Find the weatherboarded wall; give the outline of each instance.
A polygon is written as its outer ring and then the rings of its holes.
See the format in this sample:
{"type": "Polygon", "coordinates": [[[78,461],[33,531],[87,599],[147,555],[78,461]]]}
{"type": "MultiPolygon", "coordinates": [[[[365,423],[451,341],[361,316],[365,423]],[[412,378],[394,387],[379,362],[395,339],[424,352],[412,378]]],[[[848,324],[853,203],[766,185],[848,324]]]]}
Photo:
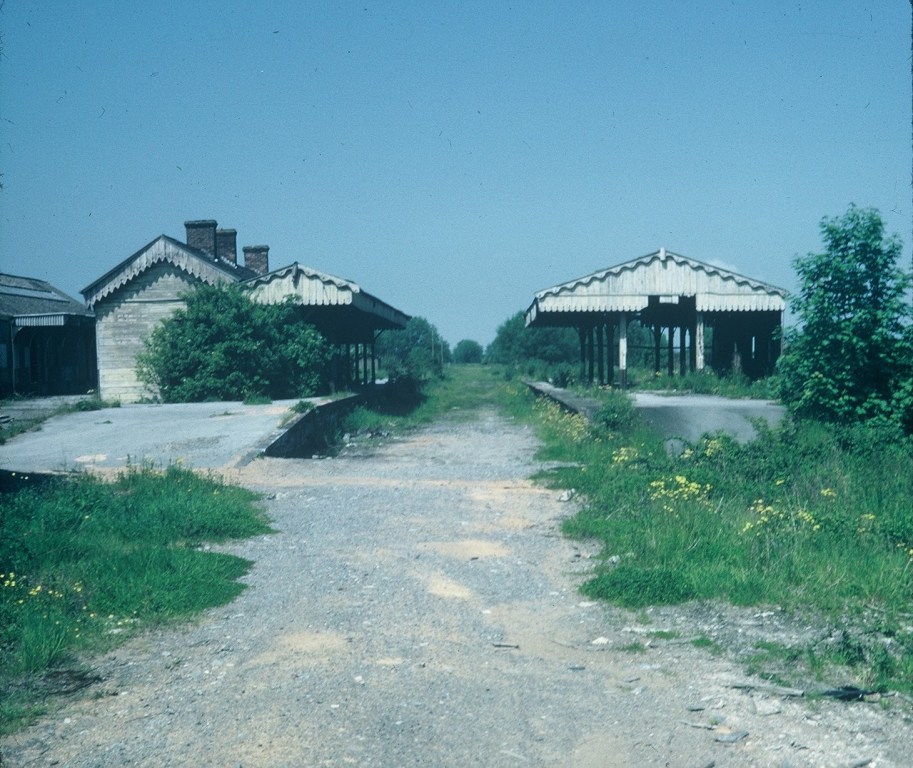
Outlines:
{"type": "Polygon", "coordinates": [[[111,295],[95,304],[100,396],[106,400],[118,400],[124,403],[136,402],[154,394],[138,381],[136,370],[136,356],[144,347],[143,343],[157,324],[185,305],[180,296],[198,285],[199,281],[170,264],[162,263],[150,268],[111,295]]]}

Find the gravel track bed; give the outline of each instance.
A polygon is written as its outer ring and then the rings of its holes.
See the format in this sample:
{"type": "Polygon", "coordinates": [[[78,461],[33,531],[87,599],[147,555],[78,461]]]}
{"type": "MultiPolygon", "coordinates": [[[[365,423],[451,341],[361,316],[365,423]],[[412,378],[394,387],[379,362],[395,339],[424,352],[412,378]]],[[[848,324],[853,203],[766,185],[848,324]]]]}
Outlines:
{"type": "MultiPolygon", "coordinates": [[[[232,478],[262,493],[277,532],[230,547],[230,551],[256,561],[242,596],[188,627],[146,634],[91,664],[103,680],[40,723],[4,740],[2,766],[602,766],[908,766],[913,729],[900,707],[802,700],[735,685],[752,684],[738,666],[685,643],[652,639],[648,631],[671,627],[687,637],[689,614],[658,613],[656,625],[641,626],[631,615],[585,601],[577,591],[594,548],[561,538],[557,528],[571,506],[526,479],[541,466],[533,460],[536,444],[531,432],[484,411],[475,422],[445,421],[405,437],[324,460],[256,460],[232,478]],[[635,642],[647,647],[642,653],[624,649],[635,642]]],[[[751,627],[764,623],[764,616],[752,614],[751,627]]]]}

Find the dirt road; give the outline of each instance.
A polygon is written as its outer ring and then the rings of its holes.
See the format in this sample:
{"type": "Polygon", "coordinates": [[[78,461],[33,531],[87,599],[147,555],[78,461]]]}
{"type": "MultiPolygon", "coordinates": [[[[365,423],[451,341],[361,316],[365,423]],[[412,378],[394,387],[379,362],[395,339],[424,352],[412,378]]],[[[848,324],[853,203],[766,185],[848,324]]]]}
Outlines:
{"type": "MultiPolygon", "coordinates": [[[[561,537],[557,529],[570,504],[526,480],[539,466],[532,460],[536,445],[530,432],[487,412],[471,423],[442,423],[407,437],[321,461],[256,460],[234,478],[263,493],[277,532],[231,548],[256,562],[243,596],[189,628],[144,635],[94,664],[103,680],[51,717],[2,742],[3,766],[565,766],[610,768],[614,766],[907,766],[913,729],[899,707],[800,700],[738,685],[753,684],[736,665],[689,644],[690,625],[676,625],[674,612],[635,616],[587,602],[575,590],[589,567],[588,550],[561,537]]],[[[751,626],[764,625],[763,614],[757,612],[751,626]]]]}

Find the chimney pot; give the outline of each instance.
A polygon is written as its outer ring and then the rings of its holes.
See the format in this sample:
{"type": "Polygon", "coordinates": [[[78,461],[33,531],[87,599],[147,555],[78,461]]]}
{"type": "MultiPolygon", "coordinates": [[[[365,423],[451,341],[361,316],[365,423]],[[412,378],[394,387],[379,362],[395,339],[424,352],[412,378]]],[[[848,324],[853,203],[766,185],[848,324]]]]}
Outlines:
{"type": "Polygon", "coordinates": [[[217,222],[214,220],[192,220],[190,221],[185,221],[186,237],[186,242],[188,246],[198,249],[208,254],[212,257],[217,257],[217,249],[216,234],[217,222]]]}
{"type": "Polygon", "coordinates": [[[237,264],[237,231],[234,229],[216,229],[216,250],[218,257],[233,264],[237,264]]]}
{"type": "Polygon", "coordinates": [[[243,246],[244,266],[261,275],[269,272],[269,260],[268,255],[269,249],[269,245],[256,245],[252,246],[243,246]]]}

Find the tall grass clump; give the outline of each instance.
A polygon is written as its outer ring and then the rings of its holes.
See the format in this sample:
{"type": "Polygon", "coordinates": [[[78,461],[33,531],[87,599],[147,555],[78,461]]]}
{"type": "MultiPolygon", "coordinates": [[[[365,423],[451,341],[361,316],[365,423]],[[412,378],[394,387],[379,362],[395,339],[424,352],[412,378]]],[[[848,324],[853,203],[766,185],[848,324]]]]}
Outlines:
{"type": "Polygon", "coordinates": [[[542,457],[563,462],[548,478],[552,485],[575,489],[583,503],[578,513],[564,522],[566,535],[602,540],[604,556],[583,588],[585,594],[629,608],[719,599],[738,605],[776,605],[794,612],[810,612],[849,634],[868,652],[856,654],[859,679],[913,691],[913,490],[913,442],[897,430],[865,424],[850,427],[789,421],[774,430],[758,424],[758,438],[744,445],[723,434],[706,435],[677,456],[614,400],[624,395],[613,393],[590,423],[543,400],[533,406],[545,444],[542,457]]]}
{"type": "Polygon", "coordinates": [[[244,587],[239,581],[252,564],[236,556],[203,550],[201,544],[253,536],[270,530],[255,504],[256,497],[246,490],[221,484],[174,466],[161,473],[147,468],[129,470],[111,485],[85,476],[4,494],[0,500],[0,696],[11,705],[0,710],[0,729],[9,728],[17,716],[35,710],[35,683],[50,669],[74,665],[77,653],[103,650],[136,630],[183,618],[234,599],[244,587]]]}

